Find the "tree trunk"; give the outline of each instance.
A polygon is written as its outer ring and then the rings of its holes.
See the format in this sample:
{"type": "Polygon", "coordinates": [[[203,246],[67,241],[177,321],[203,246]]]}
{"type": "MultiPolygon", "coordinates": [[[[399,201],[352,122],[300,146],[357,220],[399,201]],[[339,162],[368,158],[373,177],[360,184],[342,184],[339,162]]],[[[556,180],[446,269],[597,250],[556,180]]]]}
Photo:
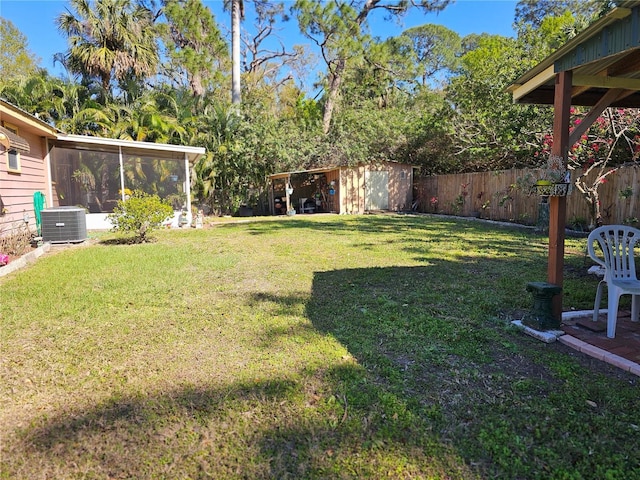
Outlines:
{"type": "MultiPolygon", "coordinates": [[[[323,131],[326,135],[329,131],[334,110],[336,106],[346,65],[346,60],[343,56],[336,60],[335,67],[330,71],[329,78],[329,88],[323,112],[323,131]]],[[[381,0],[367,0],[356,18],[355,23],[360,27],[365,21],[368,14],[381,0]]]]}
{"type": "Polygon", "coordinates": [[[201,97],[204,93],[204,89],[202,83],[202,77],[199,72],[195,72],[190,74],[189,79],[189,83],[193,96],[201,97]]]}
{"type": "Polygon", "coordinates": [[[240,70],[240,23],[242,7],[242,0],[232,0],[232,7],[231,11],[232,21],[232,104],[241,104],[240,70]]]}
{"type": "Polygon", "coordinates": [[[336,105],[340,89],[342,79],[345,68],[346,62],[343,58],[337,60],[336,65],[329,77],[329,88],[326,101],[324,105],[323,114],[323,130],[324,134],[328,134],[331,124],[332,116],[336,105]]]}

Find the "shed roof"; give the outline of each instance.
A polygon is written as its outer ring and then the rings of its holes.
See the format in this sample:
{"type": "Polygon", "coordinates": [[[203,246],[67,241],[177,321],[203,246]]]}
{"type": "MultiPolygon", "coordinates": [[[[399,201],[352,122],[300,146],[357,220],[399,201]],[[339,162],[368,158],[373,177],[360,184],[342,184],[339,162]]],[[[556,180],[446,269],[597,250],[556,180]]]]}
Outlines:
{"type": "MultiPolygon", "coordinates": [[[[272,179],[286,178],[291,175],[296,174],[307,174],[324,173],[335,170],[343,168],[351,168],[362,165],[377,164],[374,162],[370,163],[360,163],[356,165],[332,165],[324,167],[311,168],[309,169],[281,172],[269,175],[269,179],[274,180],[272,179]]],[[[407,165],[413,167],[413,165],[406,163],[390,160],[382,161],[377,163],[388,163],[400,165],[407,165]]]]}
{"type": "Polygon", "coordinates": [[[625,0],[618,3],[616,7],[605,16],[596,21],[556,51],[523,75],[506,89],[513,95],[514,103],[553,104],[555,87],[555,73],[571,70],[573,74],[572,83],[573,87],[571,103],[575,105],[594,106],[607,91],[615,89],[620,92],[609,106],[628,107],[640,107],[640,0],[625,0]]]}
{"type": "Polygon", "coordinates": [[[281,172],[274,174],[269,175],[269,178],[273,180],[273,179],[286,178],[294,174],[301,174],[305,173],[307,174],[320,173],[324,173],[341,168],[338,166],[331,166],[329,167],[317,168],[313,169],[292,171],[285,172],[281,172]]]}

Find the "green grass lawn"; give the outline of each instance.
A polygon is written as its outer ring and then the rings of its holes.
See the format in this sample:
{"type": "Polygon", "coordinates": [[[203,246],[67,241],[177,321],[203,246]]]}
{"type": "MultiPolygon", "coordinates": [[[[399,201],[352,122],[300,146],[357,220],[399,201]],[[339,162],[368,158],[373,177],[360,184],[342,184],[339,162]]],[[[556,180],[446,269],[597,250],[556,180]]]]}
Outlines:
{"type": "MultiPolygon", "coordinates": [[[[301,216],[273,221],[221,225],[202,230],[158,232],[155,244],[117,245],[102,242],[47,254],[27,269],[1,278],[0,477],[8,479],[63,478],[111,479],[186,478],[245,479],[373,478],[640,479],[640,379],[557,344],[543,344],[509,326],[512,316],[531,307],[525,283],[546,279],[547,238],[525,231],[439,217],[389,216],[301,216]]],[[[585,239],[567,239],[564,308],[591,309],[598,280],[586,274],[585,239]]]]}

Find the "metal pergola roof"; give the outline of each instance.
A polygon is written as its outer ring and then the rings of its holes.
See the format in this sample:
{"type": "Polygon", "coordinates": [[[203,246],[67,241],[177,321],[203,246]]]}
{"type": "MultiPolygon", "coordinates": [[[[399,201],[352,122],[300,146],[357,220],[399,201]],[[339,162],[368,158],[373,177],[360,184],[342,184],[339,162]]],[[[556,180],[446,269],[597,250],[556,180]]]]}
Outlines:
{"type": "Polygon", "coordinates": [[[605,16],[597,20],[551,55],[516,80],[507,89],[513,96],[514,102],[533,104],[554,104],[555,74],[564,71],[573,71],[571,101],[572,105],[587,106],[595,106],[604,94],[612,90],[618,91],[618,95],[614,96],[608,106],[631,107],[640,107],[640,1],[632,0],[622,2],[605,16]]]}

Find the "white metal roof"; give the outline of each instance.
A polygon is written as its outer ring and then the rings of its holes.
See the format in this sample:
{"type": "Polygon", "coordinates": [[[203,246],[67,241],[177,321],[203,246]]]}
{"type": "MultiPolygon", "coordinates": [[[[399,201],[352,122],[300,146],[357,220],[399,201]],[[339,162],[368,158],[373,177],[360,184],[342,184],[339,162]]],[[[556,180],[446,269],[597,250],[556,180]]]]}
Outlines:
{"type": "Polygon", "coordinates": [[[186,146],[170,144],[156,143],[125,140],[77,135],[71,135],[59,134],[56,138],[55,143],[60,146],[65,146],[78,149],[89,148],[106,151],[117,151],[121,148],[127,153],[134,153],[142,155],[147,155],[157,153],[163,153],[165,156],[173,154],[177,158],[182,158],[186,155],[190,163],[194,163],[207,151],[202,147],[186,146]]]}

